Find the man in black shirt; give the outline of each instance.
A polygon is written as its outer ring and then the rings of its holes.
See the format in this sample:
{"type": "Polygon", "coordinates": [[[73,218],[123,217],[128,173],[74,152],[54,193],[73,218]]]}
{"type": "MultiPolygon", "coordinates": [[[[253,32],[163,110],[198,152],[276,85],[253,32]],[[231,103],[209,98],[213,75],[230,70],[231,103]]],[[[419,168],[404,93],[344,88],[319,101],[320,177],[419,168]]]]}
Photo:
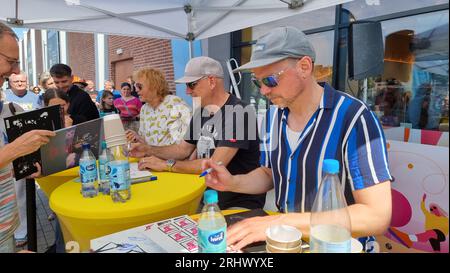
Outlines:
{"type": "Polygon", "coordinates": [[[77,86],[73,84],[73,78],[72,71],[70,67],[64,64],[55,64],[50,70],[51,75],[57,88],[61,89],[67,93],[69,97],[70,101],[68,112],[73,121],[73,125],[75,125],[87,121],[99,118],[99,113],[95,105],[88,94],[77,86]]]}
{"type": "MultiPolygon", "coordinates": [[[[187,87],[186,92],[193,97],[195,102],[200,100],[201,108],[195,111],[184,141],[178,144],[159,147],[142,144],[134,144],[132,150],[132,156],[143,157],[138,165],[142,169],[147,168],[157,171],[170,171],[174,172],[198,174],[202,172],[201,163],[204,158],[211,158],[217,162],[221,162],[232,174],[243,174],[259,167],[259,140],[258,136],[255,109],[246,105],[236,97],[224,90],[223,71],[221,64],[217,61],[208,57],[198,57],[190,60],[186,67],[184,77],[175,82],[180,83],[185,83],[187,87]],[[195,159],[188,158],[194,153],[195,159]]],[[[264,207],[265,194],[253,195],[229,192],[219,192],[219,205],[221,209],[236,207],[252,209],[264,207]]]]}

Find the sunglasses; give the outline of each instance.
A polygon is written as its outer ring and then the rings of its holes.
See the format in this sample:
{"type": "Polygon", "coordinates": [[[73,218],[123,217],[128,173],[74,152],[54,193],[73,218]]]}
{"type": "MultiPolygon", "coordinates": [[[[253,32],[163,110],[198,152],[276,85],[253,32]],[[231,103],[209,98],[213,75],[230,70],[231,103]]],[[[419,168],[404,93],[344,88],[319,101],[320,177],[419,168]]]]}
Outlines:
{"type": "Polygon", "coordinates": [[[283,70],[279,72],[263,78],[261,80],[257,79],[253,74],[251,79],[253,83],[256,87],[261,88],[263,83],[266,87],[273,88],[279,85],[279,77],[286,71],[284,70],[283,70]]]}
{"type": "Polygon", "coordinates": [[[201,80],[206,77],[203,77],[197,80],[192,82],[186,83],[186,85],[189,89],[193,90],[199,82],[201,80]]]}

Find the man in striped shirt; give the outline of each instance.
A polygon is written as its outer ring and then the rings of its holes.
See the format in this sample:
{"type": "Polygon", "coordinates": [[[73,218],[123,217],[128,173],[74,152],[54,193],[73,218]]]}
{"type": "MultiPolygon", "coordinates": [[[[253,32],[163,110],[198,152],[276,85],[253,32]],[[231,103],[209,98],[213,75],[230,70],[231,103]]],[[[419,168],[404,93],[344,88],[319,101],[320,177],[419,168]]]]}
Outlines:
{"type": "MultiPolygon", "coordinates": [[[[14,185],[14,179],[11,166],[11,162],[17,158],[33,152],[37,150],[43,145],[49,142],[49,136],[55,136],[54,132],[43,130],[34,130],[24,134],[8,145],[4,127],[3,117],[10,115],[9,108],[0,101],[0,253],[5,252],[13,252],[15,247],[13,235],[15,230],[18,226],[19,222],[14,185]]],[[[12,73],[19,74],[19,50],[15,33],[7,26],[0,22],[0,88],[3,84],[5,79],[12,73]]],[[[32,177],[35,177],[41,172],[39,171],[32,177]]],[[[39,170],[41,166],[37,166],[39,170]]]]}
{"type": "Polygon", "coordinates": [[[282,214],[246,219],[230,227],[227,232],[227,243],[235,249],[240,249],[253,242],[265,240],[265,231],[268,226],[279,224],[286,224],[299,228],[305,236],[309,238],[310,211],[322,178],[322,163],[324,159],[337,159],[341,168],[340,177],[349,208],[353,236],[364,236],[382,234],[389,226],[391,215],[391,194],[390,183],[391,177],[388,167],[384,135],[378,120],[364,103],[342,92],[335,90],[326,83],[317,83],[313,75],[315,56],[315,51],[303,32],[291,27],[281,27],[274,29],[260,38],[254,46],[251,61],[237,70],[252,70],[254,83],[260,88],[260,92],[271,100],[278,107],[270,112],[267,128],[269,132],[264,138],[261,167],[245,175],[232,175],[223,167],[210,160],[204,161],[202,165],[204,169],[212,167],[214,170],[206,179],[207,186],[222,191],[232,191],[251,194],[259,194],[274,188],[276,205],[282,214]],[[247,183],[249,181],[260,183],[247,183]]]}

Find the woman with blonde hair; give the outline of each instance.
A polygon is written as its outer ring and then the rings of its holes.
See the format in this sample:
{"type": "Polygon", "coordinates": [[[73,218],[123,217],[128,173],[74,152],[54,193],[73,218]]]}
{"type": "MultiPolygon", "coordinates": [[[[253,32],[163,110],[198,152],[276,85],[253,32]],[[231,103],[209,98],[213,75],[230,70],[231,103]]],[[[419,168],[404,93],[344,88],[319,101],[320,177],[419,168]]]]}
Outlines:
{"type": "Polygon", "coordinates": [[[149,145],[158,146],[163,146],[178,143],[182,140],[189,126],[191,115],[191,111],[188,105],[180,98],[170,93],[168,84],[162,72],[159,70],[151,68],[144,68],[135,72],[133,76],[135,83],[136,90],[140,98],[146,103],[141,107],[140,115],[139,134],[131,130],[127,130],[127,137],[129,141],[145,143],[149,145]]]}

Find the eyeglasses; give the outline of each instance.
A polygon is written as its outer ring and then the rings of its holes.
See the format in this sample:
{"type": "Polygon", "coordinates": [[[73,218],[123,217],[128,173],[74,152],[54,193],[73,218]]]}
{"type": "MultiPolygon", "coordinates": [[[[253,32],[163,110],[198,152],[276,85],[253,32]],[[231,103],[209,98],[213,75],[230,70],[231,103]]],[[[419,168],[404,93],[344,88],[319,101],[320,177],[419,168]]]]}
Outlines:
{"type": "Polygon", "coordinates": [[[279,77],[287,70],[282,70],[279,72],[263,78],[261,80],[257,79],[253,74],[251,79],[253,83],[256,87],[261,88],[263,83],[266,87],[273,88],[279,85],[279,77]]]}
{"type": "Polygon", "coordinates": [[[206,77],[203,77],[197,80],[192,82],[186,83],[186,85],[189,89],[193,90],[199,82],[201,80],[206,77]]]}
{"type": "Polygon", "coordinates": [[[4,57],[9,64],[13,67],[18,66],[20,66],[20,61],[16,59],[14,59],[2,53],[0,53],[0,55],[4,57]]]}
{"type": "Polygon", "coordinates": [[[143,84],[139,83],[135,83],[135,87],[140,90],[143,88],[143,84]]]}

